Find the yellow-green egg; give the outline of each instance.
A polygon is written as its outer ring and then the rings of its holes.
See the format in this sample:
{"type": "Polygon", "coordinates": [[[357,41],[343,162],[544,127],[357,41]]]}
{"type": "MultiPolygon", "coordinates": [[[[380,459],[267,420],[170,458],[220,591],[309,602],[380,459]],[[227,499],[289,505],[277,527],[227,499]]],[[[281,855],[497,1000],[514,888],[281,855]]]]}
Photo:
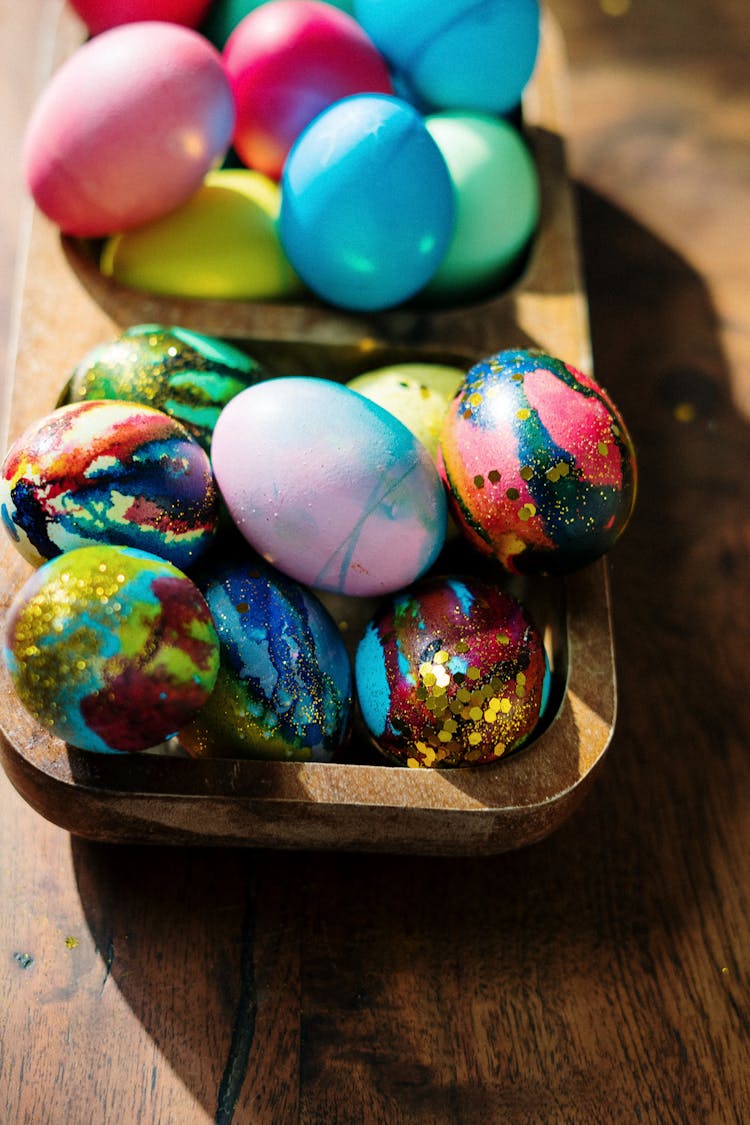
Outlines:
{"type": "Polygon", "coordinates": [[[388,411],[402,422],[426,447],[436,460],[439,435],[445,415],[466,374],[462,368],[441,364],[403,363],[383,367],[358,375],[348,382],[348,386],[388,411]]]}
{"type": "Polygon", "coordinates": [[[276,224],[280,202],[278,185],[262,174],[248,169],[221,169],[208,173],[200,190],[185,204],[162,218],[109,238],[103,248],[99,266],[102,273],[127,286],[164,296],[210,299],[270,300],[287,298],[299,292],[303,286],[285,256],[277,235],[276,224]]]}

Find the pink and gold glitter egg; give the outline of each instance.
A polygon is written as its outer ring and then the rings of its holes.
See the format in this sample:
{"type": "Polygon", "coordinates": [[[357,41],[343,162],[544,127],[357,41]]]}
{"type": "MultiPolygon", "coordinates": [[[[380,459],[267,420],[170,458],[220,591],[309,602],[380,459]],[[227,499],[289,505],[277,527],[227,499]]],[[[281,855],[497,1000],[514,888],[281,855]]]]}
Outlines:
{"type": "Polygon", "coordinates": [[[635,501],[637,472],[634,448],[624,421],[608,394],[595,380],[557,358],[532,350],[505,350],[471,368],[447,414],[441,432],[438,466],[448,490],[451,511],[464,536],[482,553],[496,558],[508,571],[529,574],[565,574],[591,562],[611,548],[628,523],[635,501]]]}

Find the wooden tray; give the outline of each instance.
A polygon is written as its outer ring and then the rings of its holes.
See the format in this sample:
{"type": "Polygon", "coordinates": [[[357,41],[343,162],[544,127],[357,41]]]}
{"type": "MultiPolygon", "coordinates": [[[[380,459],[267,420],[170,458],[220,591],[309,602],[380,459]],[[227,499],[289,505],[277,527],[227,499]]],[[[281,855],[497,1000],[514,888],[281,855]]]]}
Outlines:
{"type": "MultiPolygon", "coordinates": [[[[606,564],[601,561],[564,580],[522,580],[513,587],[545,630],[554,667],[551,719],[529,747],[504,761],[480,768],[442,771],[382,765],[358,733],[347,761],[335,764],[202,760],[152,753],[113,757],[74,749],[49,735],[20,708],[4,667],[0,672],[0,759],[15,788],[39,813],[72,833],[97,840],[136,843],[229,845],[441,854],[499,853],[540,840],[560,825],[584,796],[607,749],[615,721],[616,695],[606,564]]],[[[54,405],[73,366],[88,349],[133,323],[174,323],[233,339],[257,356],[284,357],[289,369],[342,379],[390,360],[417,359],[468,365],[502,347],[536,345],[590,372],[591,356],[572,194],[565,167],[562,120],[565,94],[564,52],[556,26],[545,16],[539,65],[523,103],[524,126],[534,150],[543,186],[540,230],[523,276],[506,292],[471,306],[441,310],[404,308],[375,316],[346,315],[314,303],[260,304],[164,300],[123,288],[100,276],[88,244],[65,239],[31,206],[22,258],[27,265],[19,290],[14,370],[7,390],[8,420],[5,443],[54,405]]],[[[30,569],[9,545],[0,558],[1,615],[30,569]]],[[[80,39],[80,25],[64,14],[56,35],[57,59],[69,53],[80,39]]],[[[365,611],[351,599],[339,599],[331,608],[356,636],[356,615],[365,611]]]]}

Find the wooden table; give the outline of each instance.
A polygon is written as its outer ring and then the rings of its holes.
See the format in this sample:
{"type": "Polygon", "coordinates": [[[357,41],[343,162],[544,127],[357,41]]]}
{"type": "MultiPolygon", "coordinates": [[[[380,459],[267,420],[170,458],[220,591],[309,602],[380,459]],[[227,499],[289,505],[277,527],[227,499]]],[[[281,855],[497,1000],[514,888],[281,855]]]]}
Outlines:
{"type": "MultiPolygon", "coordinates": [[[[748,1033],[750,762],[746,697],[750,578],[750,316],[748,192],[750,181],[750,36],[744,0],[685,0],[677,7],[615,0],[552,0],[567,37],[572,71],[571,160],[579,192],[596,370],[628,418],[640,455],[641,489],[635,519],[610,559],[619,682],[619,722],[604,768],[585,804],[551,838],[524,850],[489,858],[436,859],[348,854],[114,847],[73,840],[27,807],[0,772],[0,1121],[36,1125],[259,1123],[371,1123],[742,1122],[750,1117],[750,1037],[748,1033]]],[[[8,337],[11,264],[22,192],[16,169],[21,134],[33,97],[41,0],[0,1],[2,100],[2,336],[8,337]]]]}

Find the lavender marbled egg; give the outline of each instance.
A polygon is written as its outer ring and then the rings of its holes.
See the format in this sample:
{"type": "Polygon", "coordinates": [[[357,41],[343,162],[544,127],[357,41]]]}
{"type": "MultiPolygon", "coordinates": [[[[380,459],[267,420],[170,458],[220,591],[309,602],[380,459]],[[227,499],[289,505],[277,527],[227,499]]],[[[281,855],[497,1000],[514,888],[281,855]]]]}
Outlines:
{"type": "Polygon", "coordinates": [[[240,393],[224,408],[215,428],[212,446],[213,471],[227,506],[240,531],[262,557],[288,575],[314,588],[365,597],[390,592],[411,583],[431,566],[445,541],[446,504],[443,486],[429,452],[406,427],[385,410],[344,386],[324,379],[291,376],[259,384],[240,393]]]}

